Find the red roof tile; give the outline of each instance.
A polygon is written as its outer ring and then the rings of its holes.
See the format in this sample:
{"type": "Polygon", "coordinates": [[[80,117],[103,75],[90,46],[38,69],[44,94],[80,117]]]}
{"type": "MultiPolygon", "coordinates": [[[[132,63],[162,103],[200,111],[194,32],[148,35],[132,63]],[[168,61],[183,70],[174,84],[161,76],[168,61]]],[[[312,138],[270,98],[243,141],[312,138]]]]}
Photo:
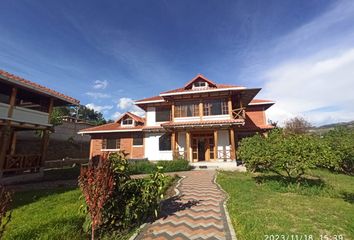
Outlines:
{"type": "Polygon", "coordinates": [[[199,125],[211,125],[216,124],[214,125],[223,124],[234,124],[243,123],[244,121],[245,120],[235,119],[228,119],[226,120],[213,120],[195,121],[176,122],[170,122],[161,124],[161,126],[166,127],[184,126],[199,125]]]}
{"type": "Polygon", "coordinates": [[[116,123],[110,123],[98,126],[93,127],[80,130],[79,133],[92,132],[96,132],[107,131],[107,132],[111,131],[115,131],[119,130],[124,131],[124,130],[128,131],[133,130],[139,130],[143,128],[143,126],[126,127],[122,127],[119,123],[115,122],[116,123]]]}
{"type": "Polygon", "coordinates": [[[207,90],[214,89],[224,89],[228,88],[241,87],[241,86],[225,84],[216,84],[216,87],[212,87],[197,89],[191,89],[179,88],[163,92],[161,94],[171,93],[188,92],[194,92],[207,90]]]}
{"type": "Polygon", "coordinates": [[[77,105],[81,102],[78,100],[48,88],[36,83],[12,74],[0,69],[0,78],[4,79],[5,80],[10,80],[22,86],[27,87],[36,91],[42,93],[55,97],[68,102],[68,103],[77,105]]]}
{"type": "Polygon", "coordinates": [[[146,98],[134,101],[137,102],[152,101],[163,100],[164,100],[163,97],[159,96],[155,96],[147,98],[146,98]]]}
{"type": "Polygon", "coordinates": [[[275,101],[269,100],[257,99],[253,99],[252,98],[251,103],[271,103],[275,101]]]}
{"type": "Polygon", "coordinates": [[[115,121],[118,122],[123,118],[123,117],[127,115],[131,117],[133,119],[138,122],[144,123],[145,121],[145,119],[134,114],[130,112],[127,112],[123,114],[115,121]]]}
{"type": "Polygon", "coordinates": [[[185,84],[184,88],[186,89],[194,82],[199,79],[201,79],[207,82],[211,85],[215,87],[216,87],[216,84],[212,81],[208,79],[201,74],[198,74],[198,75],[185,84]]]}

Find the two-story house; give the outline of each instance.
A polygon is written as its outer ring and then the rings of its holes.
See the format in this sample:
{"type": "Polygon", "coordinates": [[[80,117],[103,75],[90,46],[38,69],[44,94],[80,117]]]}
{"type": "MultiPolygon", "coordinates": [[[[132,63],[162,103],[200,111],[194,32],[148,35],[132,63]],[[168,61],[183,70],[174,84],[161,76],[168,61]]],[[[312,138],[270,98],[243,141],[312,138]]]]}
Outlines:
{"type": "Polygon", "coordinates": [[[163,92],[156,96],[136,101],[135,104],[145,111],[145,117],[141,118],[129,112],[122,115],[116,122],[82,130],[78,133],[91,135],[90,157],[100,155],[104,152],[124,150],[130,159],[145,158],[149,160],[169,160],[183,158],[192,162],[205,161],[218,161],[235,160],[237,145],[241,138],[257,133],[264,133],[273,127],[267,124],[265,110],[274,104],[274,101],[253,99],[261,89],[230,85],[217,84],[200,74],[180,88],[163,92]]]}

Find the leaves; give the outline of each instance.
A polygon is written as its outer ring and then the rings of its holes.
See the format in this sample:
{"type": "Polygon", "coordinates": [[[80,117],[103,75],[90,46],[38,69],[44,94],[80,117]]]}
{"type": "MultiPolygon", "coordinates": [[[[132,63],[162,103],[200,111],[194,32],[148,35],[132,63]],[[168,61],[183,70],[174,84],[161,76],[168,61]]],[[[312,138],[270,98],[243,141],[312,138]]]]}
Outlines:
{"type": "Polygon", "coordinates": [[[1,239],[4,233],[6,227],[9,222],[10,222],[11,218],[11,211],[10,213],[8,212],[10,205],[12,201],[12,195],[10,192],[6,190],[4,186],[0,185],[0,239],[1,239]]]}

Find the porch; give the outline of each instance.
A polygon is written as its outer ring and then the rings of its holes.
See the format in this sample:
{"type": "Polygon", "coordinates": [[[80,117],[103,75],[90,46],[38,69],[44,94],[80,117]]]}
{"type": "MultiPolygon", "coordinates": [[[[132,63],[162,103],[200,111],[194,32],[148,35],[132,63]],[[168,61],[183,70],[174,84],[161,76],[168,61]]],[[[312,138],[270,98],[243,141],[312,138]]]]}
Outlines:
{"type": "Polygon", "coordinates": [[[236,151],[235,132],[234,128],[230,127],[228,128],[224,128],[204,129],[206,130],[198,129],[187,129],[184,131],[176,131],[172,132],[171,138],[171,142],[173,157],[173,159],[186,159],[192,163],[203,162],[230,162],[236,160],[236,151]]]}

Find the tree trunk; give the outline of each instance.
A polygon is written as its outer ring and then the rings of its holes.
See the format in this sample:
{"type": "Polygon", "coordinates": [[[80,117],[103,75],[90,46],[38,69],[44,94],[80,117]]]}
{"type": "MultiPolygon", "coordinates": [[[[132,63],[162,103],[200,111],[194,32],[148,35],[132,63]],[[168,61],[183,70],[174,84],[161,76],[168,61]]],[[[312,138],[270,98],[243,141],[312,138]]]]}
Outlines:
{"type": "Polygon", "coordinates": [[[95,238],[94,233],[95,235],[95,229],[92,225],[91,230],[91,240],[94,240],[95,238]]]}

